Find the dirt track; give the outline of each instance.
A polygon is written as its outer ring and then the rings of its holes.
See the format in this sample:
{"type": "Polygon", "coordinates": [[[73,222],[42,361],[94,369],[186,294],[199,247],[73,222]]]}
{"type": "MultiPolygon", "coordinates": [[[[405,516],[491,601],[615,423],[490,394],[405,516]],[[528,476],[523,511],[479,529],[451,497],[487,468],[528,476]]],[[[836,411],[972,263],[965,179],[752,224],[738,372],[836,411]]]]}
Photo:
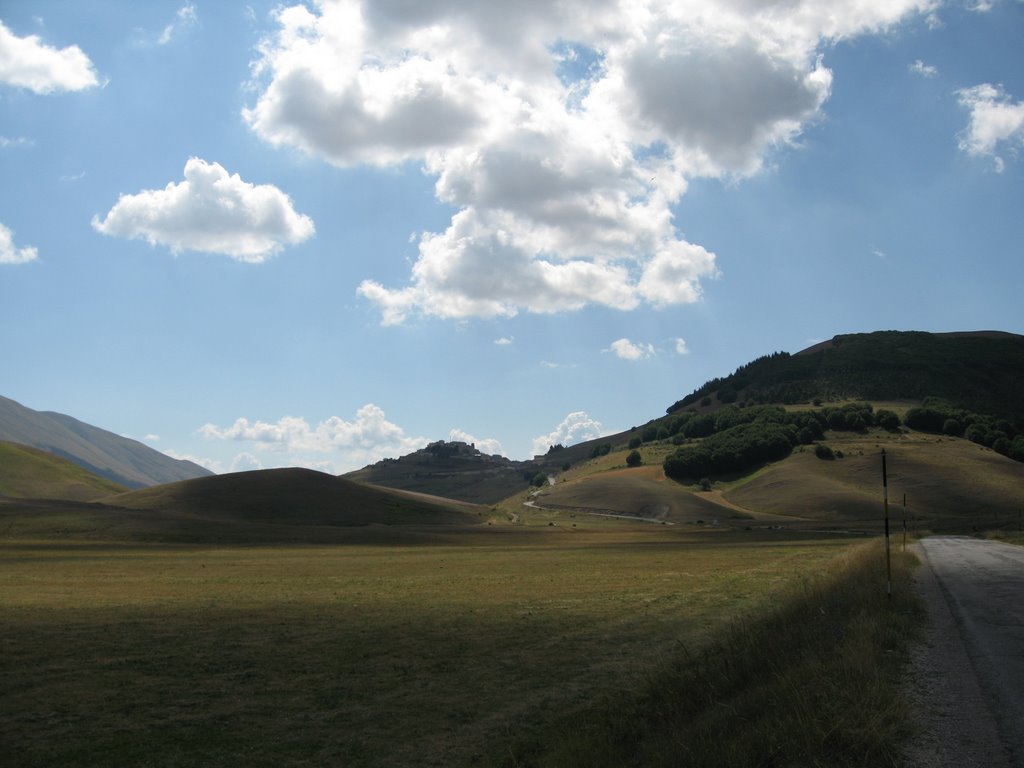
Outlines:
{"type": "Polygon", "coordinates": [[[908,746],[907,759],[910,766],[972,768],[1024,768],[1024,548],[1002,543],[957,537],[931,537],[918,544],[923,563],[919,575],[919,586],[928,602],[929,625],[925,642],[914,652],[906,692],[913,704],[923,733],[908,746]]]}

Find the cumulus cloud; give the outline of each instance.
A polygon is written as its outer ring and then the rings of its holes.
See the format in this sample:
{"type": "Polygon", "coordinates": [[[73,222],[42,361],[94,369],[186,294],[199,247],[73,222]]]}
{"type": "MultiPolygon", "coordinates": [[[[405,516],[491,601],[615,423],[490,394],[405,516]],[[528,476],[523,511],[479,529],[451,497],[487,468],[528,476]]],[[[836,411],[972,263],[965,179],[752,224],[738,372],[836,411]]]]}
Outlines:
{"type": "Polygon", "coordinates": [[[242,452],[234,457],[232,461],[230,471],[234,472],[251,471],[264,469],[264,466],[260,458],[253,454],[248,452],[242,452]]]}
{"type": "Polygon", "coordinates": [[[397,457],[422,448],[430,441],[425,438],[408,436],[401,427],[387,420],[384,411],[376,405],[368,404],[358,409],[352,422],[333,416],[314,426],[301,417],[285,416],[275,422],[251,421],[246,418],[239,418],[230,426],[222,427],[209,423],[200,428],[199,432],[207,439],[251,443],[261,449],[289,455],[289,464],[301,466],[320,467],[330,465],[350,470],[387,457],[397,457]],[[317,455],[316,459],[309,459],[310,454],[317,455]]]}
{"type": "Polygon", "coordinates": [[[21,247],[16,246],[13,239],[13,234],[10,229],[0,223],[0,264],[20,264],[29,262],[35,260],[38,256],[38,252],[36,248],[27,246],[21,247]]]}
{"type": "Polygon", "coordinates": [[[242,262],[261,263],[285,246],[301,243],[314,234],[313,220],[295,211],[289,196],[273,185],[256,185],[243,181],[238,174],[230,175],[221,165],[193,157],[186,162],[183,182],[168,184],[164,189],[143,191],[133,195],[122,195],[103,220],[94,217],[91,224],[97,231],[110,236],[145,239],[152,245],[166,245],[175,253],[187,250],[223,254],[242,262]]]}
{"type": "Polygon", "coordinates": [[[674,345],[675,353],[681,356],[689,354],[689,350],[687,346],[686,341],[682,338],[674,338],[674,345]]]}
{"type": "Polygon", "coordinates": [[[1015,102],[1000,86],[985,83],[958,91],[960,105],[970,110],[970,123],[959,139],[959,148],[970,155],[992,157],[996,170],[1002,172],[1005,161],[996,152],[1004,149],[1015,157],[1024,143],[1024,101],[1015,102]]]}
{"type": "Polygon", "coordinates": [[[565,418],[553,431],[548,434],[534,438],[532,448],[533,455],[541,455],[547,452],[550,446],[560,444],[567,446],[599,437],[603,434],[601,423],[593,419],[585,411],[578,411],[568,414],[565,418]]]}
{"type": "Polygon", "coordinates": [[[499,455],[506,456],[505,452],[500,442],[493,438],[479,439],[459,428],[453,428],[450,432],[449,437],[449,441],[462,442],[476,446],[476,449],[482,453],[490,455],[499,455]]]}
{"type": "Polygon", "coordinates": [[[620,359],[634,361],[651,357],[655,355],[655,350],[652,344],[648,343],[635,343],[626,338],[621,338],[611,343],[610,347],[603,351],[608,352],[612,352],[620,359]]]}
{"type": "Polygon", "coordinates": [[[406,285],[385,285],[368,275],[358,292],[380,309],[384,324],[398,324],[417,314],[447,318],[492,317],[574,310],[593,304],[629,311],[644,304],[662,307],[699,301],[701,281],[718,274],[714,254],[683,238],[671,213],[694,176],[733,177],[757,172],[773,149],[793,145],[806,126],[820,117],[833,79],[820,54],[835,40],[881,31],[934,6],[933,0],[795,0],[785,3],[752,3],[746,0],[617,3],[612,0],[567,0],[555,4],[528,0],[500,6],[463,0],[411,4],[402,0],[323,0],[314,10],[299,5],[277,11],[278,31],[262,43],[253,67],[256,97],[243,116],[253,131],[272,145],[294,147],[337,166],[419,164],[434,178],[436,199],[456,209],[448,228],[418,236],[418,255],[406,285]]]}
{"type": "Polygon", "coordinates": [[[46,94],[56,91],[78,91],[99,85],[94,65],[85,53],[76,44],[60,49],[45,44],[38,36],[17,37],[0,20],[0,83],[27,89],[39,94],[46,94]]]}
{"type": "Polygon", "coordinates": [[[506,346],[514,344],[514,339],[511,337],[501,337],[494,340],[493,344],[500,346],[506,346]]]}

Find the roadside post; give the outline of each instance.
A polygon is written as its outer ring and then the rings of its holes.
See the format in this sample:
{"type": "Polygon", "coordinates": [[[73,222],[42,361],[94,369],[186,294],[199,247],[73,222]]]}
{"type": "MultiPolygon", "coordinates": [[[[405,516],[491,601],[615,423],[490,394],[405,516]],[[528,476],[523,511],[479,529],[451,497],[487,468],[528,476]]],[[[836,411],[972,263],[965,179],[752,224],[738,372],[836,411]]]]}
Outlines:
{"type": "Polygon", "coordinates": [[[890,601],[892,599],[891,578],[890,530],[889,521],[888,494],[886,460],[886,453],[884,447],[881,452],[882,462],[883,488],[884,521],[885,525],[885,545],[887,577],[887,596],[890,601]]]}
{"type": "Polygon", "coordinates": [[[906,552],[908,527],[906,501],[906,495],[904,492],[903,497],[903,520],[902,518],[903,528],[902,551],[906,552]]]}

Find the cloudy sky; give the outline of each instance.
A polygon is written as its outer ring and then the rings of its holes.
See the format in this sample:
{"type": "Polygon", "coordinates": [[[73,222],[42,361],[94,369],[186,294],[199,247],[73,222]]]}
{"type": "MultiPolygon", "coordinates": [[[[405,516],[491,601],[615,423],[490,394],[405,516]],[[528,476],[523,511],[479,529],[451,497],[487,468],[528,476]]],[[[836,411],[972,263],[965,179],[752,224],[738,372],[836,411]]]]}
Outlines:
{"type": "Polygon", "coordinates": [[[35,409],[60,411],[221,471],[297,464],[341,472],[442,439],[462,439],[513,458],[642,424],[707,380],[771,351],[795,351],[839,333],[888,329],[942,331],[990,329],[1024,332],[1024,157],[1024,4],[1019,0],[620,0],[521,0],[499,4],[449,0],[327,0],[311,3],[0,2],[0,393],[35,409]]]}

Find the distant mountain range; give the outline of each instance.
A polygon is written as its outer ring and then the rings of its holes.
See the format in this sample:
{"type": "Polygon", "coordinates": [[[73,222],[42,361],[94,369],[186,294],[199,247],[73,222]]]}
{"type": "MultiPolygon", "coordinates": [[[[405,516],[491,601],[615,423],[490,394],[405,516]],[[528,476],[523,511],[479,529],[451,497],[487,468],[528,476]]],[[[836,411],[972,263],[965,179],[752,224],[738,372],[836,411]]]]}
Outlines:
{"type": "Polygon", "coordinates": [[[470,443],[439,441],[404,457],[384,460],[340,478],[304,469],[279,469],[216,476],[194,463],[172,459],[142,444],[57,413],[37,412],[0,397],[0,535],[26,538],[88,538],[98,540],[293,542],[436,540],[443,528],[518,522],[524,514],[572,527],[611,517],[672,525],[776,526],[873,530],[878,526],[879,454],[884,447],[889,458],[889,484],[903,503],[901,512],[932,531],[1019,530],[1024,472],[1024,337],[994,332],[955,334],[883,332],[839,336],[796,354],[769,354],[707,383],[643,425],[573,446],[556,445],[528,462],[483,453],[470,443]],[[741,464],[749,443],[777,433],[786,436],[785,451],[741,464]],[[669,471],[680,462],[706,455],[710,463],[698,473],[669,471]]]}
{"type": "Polygon", "coordinates": [[[139,488],[211,475],[210,471],[190,461],[174,459],[141,443],[85,423],[65,414],[32,410],[11,399],[0,397],[0,440],[33,447],[67,460],[95,475],[130,488],[139,488]]]}

